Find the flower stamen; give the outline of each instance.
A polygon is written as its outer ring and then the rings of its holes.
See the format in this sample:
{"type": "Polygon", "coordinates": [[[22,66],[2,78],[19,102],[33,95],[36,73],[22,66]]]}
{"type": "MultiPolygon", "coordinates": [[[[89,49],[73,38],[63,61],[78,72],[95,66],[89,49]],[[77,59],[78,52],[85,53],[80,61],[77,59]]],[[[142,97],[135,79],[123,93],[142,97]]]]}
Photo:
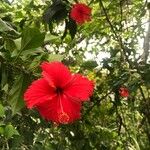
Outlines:
{"type": "Polygon", "coordinates": [[[66,114],[68,113],[62,112],[58,115],[58,118],[59,122],[63,124],[67,124],[69,120],[69,116],[66,114]]]}
{"type": "Polygon", "coordinates": [[[57,94],[62,94],[63,90],[62,88],[58,87],[57,87],[55,91],[56,91],[57,94]]]}

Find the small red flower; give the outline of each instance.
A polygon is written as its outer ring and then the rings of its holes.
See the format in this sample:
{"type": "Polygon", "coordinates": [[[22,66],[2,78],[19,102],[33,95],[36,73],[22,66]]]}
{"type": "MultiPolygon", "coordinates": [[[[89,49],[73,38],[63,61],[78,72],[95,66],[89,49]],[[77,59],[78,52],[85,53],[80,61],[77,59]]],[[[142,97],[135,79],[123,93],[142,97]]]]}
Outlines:
{"type": "Polygon", "coordinates": [[[128,97],[129,96],[129,92],[127,88],[123,87],[122,86],[119,90],[120,95],[123,97],[128,97]]]}
{"type": "Polygon", "coordinates": [[[83,24],[87,21],[90,21],[91,19],[91,8],[89,7],[85,4],[81,3],[76,3],[78,4],[74,4],[71,10],[70,15],[71,18],[76,21],[77,24],[83,24]]]}
{"type": "Polygon", "coordinates": [[[32,108],[34,107],[38,110],[42,117],[48,120],[50,120],[59,124],[60,123],[65,124],[70,123],[80,118],[81,102],[86,101],[88,100],[91,95],[92,95],[94,86],[92,81],[90,81],[85,77],[79,74],[71,74],[71,73],[67,67],[60,62],[55,62],[47,63],[49,62],[45,62],[41,64],[42,72],[43,77],[35,81],[31,84],[27,90],[24,95],[24,98],[28,108],[32,108]]]}

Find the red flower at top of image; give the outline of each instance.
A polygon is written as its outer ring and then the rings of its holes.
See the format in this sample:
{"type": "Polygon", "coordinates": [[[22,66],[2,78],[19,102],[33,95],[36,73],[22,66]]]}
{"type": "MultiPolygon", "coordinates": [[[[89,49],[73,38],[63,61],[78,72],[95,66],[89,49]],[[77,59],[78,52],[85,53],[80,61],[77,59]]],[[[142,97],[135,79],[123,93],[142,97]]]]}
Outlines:
{"type": "Polygon", "coordinates": [[[90,21],[91,19],[91,8],[85,4],[81,3],[76,3],[78,4],[74,4],[72,8],[70,13],[70,17],[75,21],[77,22],[75,23],[82,25],[80,24],[84,24],[86,21],[90,21]]]}
{"type": "Polygon", "coordinates": [[[123,87],[122,86],[119,90],[119,94],[123,97],[128,97],[129,95],[129,90],[127,88],[123,87]]]}
{"type": "Polygon", "coordinates": [[[66,66],[60,62],[43,62],[41,66],[42,70],[42,78],[39,79],[35,81],[31,84],[27,90],[24,95],[24,99],[28,108],[35,108],[38,110],[42,117],[49,121],[51,121],[64,124],[71,123],[76,120],[80,118],[81,102],[89,100],[89,97],[92,95],[94,86],[93,82],[89,80],[85,77],[79,74],[72,74],[66,66]]]}

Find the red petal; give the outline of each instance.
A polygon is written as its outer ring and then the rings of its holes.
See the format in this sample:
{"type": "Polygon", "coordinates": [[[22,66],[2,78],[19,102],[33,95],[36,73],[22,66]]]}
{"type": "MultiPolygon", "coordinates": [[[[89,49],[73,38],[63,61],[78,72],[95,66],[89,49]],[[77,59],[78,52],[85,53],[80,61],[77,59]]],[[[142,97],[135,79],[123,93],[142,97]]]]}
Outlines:
{"type": "Polygon", "coordinates": [[[44,102],[51,99],[56,96],[55,91],[52,87],[49,86],[48,82],[44,79],[40,79],[35,81],[31,84],[31,85],[27,90],[24,95],[24,99],[26,103],[28,108],[31,108],[44,102]]]}
{"type": "Polygon", "coordinates": [[[88,100],[90,96],[91,96],[93,92],[94,86],[93,82],[89,80],[85,77],[83,77],[83,76],[79,74],[75,74],[69,84],[65,86],[67,87],[64,88],[64,93],[68,96],[74,100],[80,101],[84,101],[88,100]]]}
{"type": "Polygon", "coordinates": [[[121,87],[119,90],[120,95],[123,97],[128,97],[129,96],[129,92],[127,88],[121,87]]]}
{"type": "Polygon", "coordinates": [[[76,23],[81,24],[85,23],[85,21],[90,21],[91,19],[91,8],[87,6],[88,5],[81,3],[77,3],[79,4],[74,4],[72,10],[71,8],[70,16],[72,19],[76,21],[76,23]]]}
{"type": "Polygon", "coordinates": [[[44,119],[49,120],[54,122],[58,122],[57,119],[57,108],[59,103],[58,102],[57,97],[54,98],[54,99],[50,101],[46,101],[46,102],[37,106],[37,108],[39,112],[44,119]]]}
{"type": "Polygon", "coordinates": [[[58,114],[59,116],[58,115],[59,119],[58,117],[60,123],[61,123],[60,120],[61,122],[60,118],[61,120],[60,116],[61,118],[61,113],[65,113],[69,116],[69,118],[68,122],[72,122],[80,118],[80,115],[81,103],[76,101],[72,101],[69,96],[68,98],[66,95],[62,95],[60,98],[60,103],[61,101],[60,105],[60,109],[58,114]],[[63,112],[62,112],[61,107],[63,108],[63,112]]]}
{"type": "Polygon", "coordinates": [[[41,66],[43,71],[42,74],[46,80],[47,80],[52,87],[58,87],[63,88],[63,86],[69,82],[71,78],[71,74],[68,68],[60,62],[53,62],[49,63],[47,62],[43,62],[41,66]]]}
{"type": "Polygon", "coordinates": [[[50,120],[57,123],[61,123],[63,124],[70,123],[80,118],[80,114],[81,104],[80,102],[74,102],[69,99],[65,95],[61,95],[60,98],[58,95],[58,97],[39,106],[37,108],[39,111],[42,117],[48,120],[50,120]]]}

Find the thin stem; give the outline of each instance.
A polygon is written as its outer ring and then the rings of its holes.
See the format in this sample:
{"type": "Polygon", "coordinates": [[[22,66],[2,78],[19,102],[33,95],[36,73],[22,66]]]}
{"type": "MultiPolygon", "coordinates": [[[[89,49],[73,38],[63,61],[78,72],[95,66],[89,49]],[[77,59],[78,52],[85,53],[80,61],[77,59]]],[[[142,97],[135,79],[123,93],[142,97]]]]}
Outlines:
{"type": "Polygon", "coordinates": [[[89,7],[94,1],[95,0],[91,0],[88,4],[89,7]]]}
{"type": "Polygon", "coordinates": [[[120,46],[123,51],[123,53],[127,62],[128,62],[131,68],[133,68],[131,62],[129,60],[127,55],[126,54],[126,50],[123,44],[122,39],[118,34],[117,36],[116,30],[113,28],[115,28],[112,24],[110,20],[106,10],[103,4],[102,0],[99,1],[105,15],[107,21],[113,33],[114,33],[113,36],[116,41],[118,41],[118,42],[120,46]]]}
{"type": "Polygon", "coordinates": [[[118,41],[119,41],[118,36],[115,30],[114,29],[114,28],[110,20],[105,8],[103,4],[102,0],[99,0],[101,6],[105,15],[107,21],[110,26],[110,27],[114,34],[113,36],[115,40],[116,39],[118,41]]]}
{"type": "Polygon", "coordinates": [[[58,92],[59,101],[62,114],[63,112],[64,114],[63,105],[62,107],[61,97],[59,93],[58,92]]]}
{"type": "MultiPolygon", "coordinates": [[[[109,91],[106,95],[105,95],[102,97],[97,101],[88,109],[84,115],[85,117],[96,105],[100,104],[101,101],[105,99],[106,99],[106,97],[114,90],[109,91]]],[[[99,98],[98,94],[97,95],[99,98]]]]}

